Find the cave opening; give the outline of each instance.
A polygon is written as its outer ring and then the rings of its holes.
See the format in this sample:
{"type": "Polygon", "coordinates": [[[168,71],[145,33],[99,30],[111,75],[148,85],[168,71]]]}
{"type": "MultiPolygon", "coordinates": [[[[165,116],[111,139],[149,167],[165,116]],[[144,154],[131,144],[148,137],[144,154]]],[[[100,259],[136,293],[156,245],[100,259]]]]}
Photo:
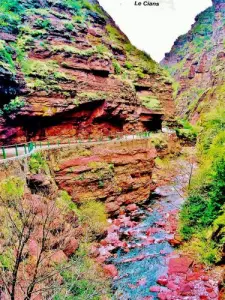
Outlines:
{"type": "Polygon", "coordinates": [[[92,70],[92,74],[96,76],[104,77],[105,78],[109,76],[109,71],[107,70],[92,70]]]}
{"type": "Polygon", "coordinates": [[[102,128],[102,133],[105,135],[115,134],[117,132],[123,132],[124,120],[118,117],[114,116],[113,117],[108,114],[105,115],[100,117],[95,118],[93,122],[93,125],[97,125],[102,128]]]}
{"type": "Polygon", "coordinates": [[[151,119],[152,120],[150,120],[143,122],[144,126],[147,131],[154,132],[161,131],[162,129],[162,124],[163,120],[162,119],[162,115],[160,114],[158,115],[153,115],[151,119]]]}
{"type": "MultiPolygon", "coordinates": [[[[105,109],[105,100],[98,100],[91,103],[84,103],[80,105],[74,109],[68,112],[59,113],[53,116],[45,116],[47,117],[39,116],[25,116],[22,120],[20,119],[20,123],[23,127],[24,133],[25,131],[27,141],[36,140],[44,140],[49,137],[65,136],[74,136],[81,137],[86,135],[86,137],[91,136],[110,135],[114,136],[117,133],[123,131],[124,121],[122,118],[116,116],[112,116],[110,112],[105,109]]],[[[15,120],[12,122],[18,122],[19,120],[15,120]]]]}

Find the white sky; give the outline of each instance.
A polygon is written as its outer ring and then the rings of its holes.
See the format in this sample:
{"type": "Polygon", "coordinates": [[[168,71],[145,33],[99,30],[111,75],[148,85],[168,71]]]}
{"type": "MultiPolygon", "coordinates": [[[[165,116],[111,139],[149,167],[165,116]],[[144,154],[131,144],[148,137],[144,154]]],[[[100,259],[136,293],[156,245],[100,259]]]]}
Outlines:
{"type": "MultiPolygon", "coordinates": [[[[135,0],[98,0],[103,7],[113,18],[122,31],[126,34],[133,44],[139,48],[148,52],[154,60],[159,61],[163,58],[165,53],[169,52],[176,38],[180,35],[186,33],[194,22],[195,16],[206,8],[212,5],[211,0],[158,0],[160,3],[160,7],[143,6],[139,7],[134,5],[135,0]],[[174,8],[171,8],[171,4],[174,4],[174,8]]],[[[158,2],[153,0],[149,2],[158,2]]]]}

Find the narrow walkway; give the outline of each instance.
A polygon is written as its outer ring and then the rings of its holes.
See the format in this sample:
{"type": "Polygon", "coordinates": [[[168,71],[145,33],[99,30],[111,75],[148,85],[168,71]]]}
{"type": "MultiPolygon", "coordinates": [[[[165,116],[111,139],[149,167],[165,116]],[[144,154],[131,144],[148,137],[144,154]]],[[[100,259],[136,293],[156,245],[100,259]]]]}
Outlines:
{"type": "Polygon", "coordinates": [[[43,141],[27,142],[29,143],[11,145],[2,147],[0,157],[0,163],[5,163],[5,162],[23,158],[27,157],[38,151],[42,150],[46,150],[62,148],[76,146],[83,144],[90,145],[97,144],[114,143],[118,141],[128,141],[144,139],[151,137],[149,132],[140,133],[140,134],[132,135],[127,135],[119,136],[116,138],[110,139],[112,138],[104,138],[97,140],[90,139],[86,140],[75,140],[69,137],[67,140],[52,142],[47,141],[43,141]]]}

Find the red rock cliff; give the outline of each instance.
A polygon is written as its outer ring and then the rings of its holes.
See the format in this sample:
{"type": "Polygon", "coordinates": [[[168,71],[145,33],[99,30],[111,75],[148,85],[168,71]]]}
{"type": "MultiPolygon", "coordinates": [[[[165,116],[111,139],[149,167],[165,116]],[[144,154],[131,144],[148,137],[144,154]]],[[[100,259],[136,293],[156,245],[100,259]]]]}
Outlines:
{"type": "Polygon", "coordinates": [[[62,135],[81,136],[93,136],[113,134],[119,131],[130,132],[159,129],[163,120],[170,120],[173,114],[172,89],[171,81],[160,67],[145,53],[135,48],[96,1],[66,1],[40,0],[30,1],[18,0],[18,5],[4,6],[0,3],[0,10],[4,10],[14,18],[11,22],[0,22],[0,91],[1,99],[0,140],[6,143],[13,143],[39,139],[52,139],[56,136],[62,135]]]}
{"type": "Polygon", "coordinates": [[[174,85],[176,92],[175,98],[178,112],[181,117],[188,116],[190,120],[194,121],[198,120],[201,114],[211,109],[220,103],[223,105],[223,101],[225,94],[224,82],[225,80],[225,53],[224,49],[225,29],[225,0],[213,0],[213,5],[201,13],[195,18],[195,22],[192,26],[191,30],[186,34],[179,37],[175,42],[170,52],[165,55],[162,65],[167,68],[176,81],[174,85]]]}

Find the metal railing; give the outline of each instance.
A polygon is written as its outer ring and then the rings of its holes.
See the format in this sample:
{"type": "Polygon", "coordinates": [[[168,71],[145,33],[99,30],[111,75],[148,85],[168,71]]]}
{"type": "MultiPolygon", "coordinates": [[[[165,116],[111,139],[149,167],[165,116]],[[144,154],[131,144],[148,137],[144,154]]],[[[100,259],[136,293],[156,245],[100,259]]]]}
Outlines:
{"type": "Polygon", "coordinates": [[[22,155],[29,155],[35,150],[48,149],[57,147],[62,147],[67,145],[69,146],[73,144],[77,144],[100,143],[114,141],[118,141],[123,140],[123,141],[135,139],[139,138],[143,139],[145,138],[149,138],[151,133],[149,132],[139,132],[135,134],[129,134],[125,135],[121,132],[119,132],[115,135],[106,137],[107,136],[101,136],[98,138],[92,138],[90,137],[81,139],[76,137],[67,136],[63,136],[57,137],[56,141],[51,140],[33,141],[28,142],[24,143],[9,145],[1,147],[1,152],[0,156],[5,160],[9,158],[15,157],[19,157],[22,155]]]}

